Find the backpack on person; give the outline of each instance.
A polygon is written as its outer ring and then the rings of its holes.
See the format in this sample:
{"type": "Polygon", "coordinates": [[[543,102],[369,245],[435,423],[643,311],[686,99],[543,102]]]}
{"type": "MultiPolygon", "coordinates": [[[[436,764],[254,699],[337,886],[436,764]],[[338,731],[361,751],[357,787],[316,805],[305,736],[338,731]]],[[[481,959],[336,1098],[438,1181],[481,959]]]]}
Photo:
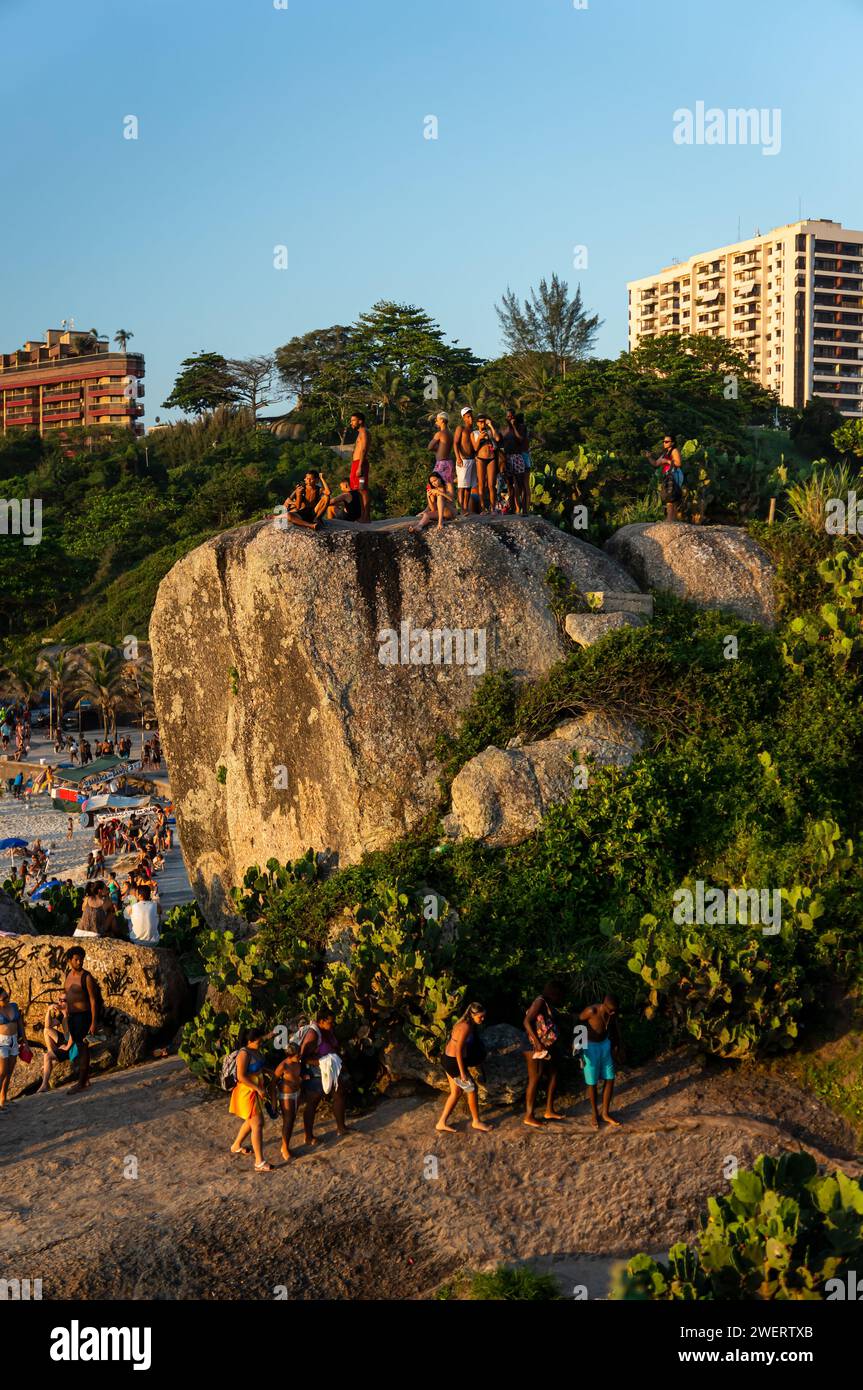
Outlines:
{"type": "Polygon", "coordinates": [[[321,1031],[314,1022],[302,1018],[296,1021],[296,1024],[289,1036],[289,1044],[300,1050],[303,1042],[309,1031],[313,1031],[320,1042],[321,1037],[321,1031]]]}
{"type": "Polygon", "coordinates": [[[239,1054],[243,1049],[238,1047],[223,1059],[220,1075],[220,1087],[226,1091],[232,1091],[238,1083],[238,1076],[237,1071],[239,1054]]]}

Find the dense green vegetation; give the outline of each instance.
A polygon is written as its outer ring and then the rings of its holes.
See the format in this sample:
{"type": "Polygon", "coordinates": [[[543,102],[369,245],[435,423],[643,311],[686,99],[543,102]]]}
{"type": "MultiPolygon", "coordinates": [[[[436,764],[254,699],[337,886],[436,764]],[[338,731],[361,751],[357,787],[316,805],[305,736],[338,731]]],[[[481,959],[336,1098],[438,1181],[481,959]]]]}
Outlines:
{"type": "Polygon", "coordinates": [[[778,1159],[760,1156],[751,1170],[740,1171],[731,1180],[729,1194],[709,1199],[707,1214],[695,1245],[675,1244],[661,1263],[642,1253],[629,1261],[619,1281],[614,1297],[635,1300],[814,1300],[835,1297],[856,1297],[856,1282],[848,1289],[863,1256],[863,1186],[840,1171],[819,1177],[815,1160],[805,1152],[784,1154],[778,1159]]]}

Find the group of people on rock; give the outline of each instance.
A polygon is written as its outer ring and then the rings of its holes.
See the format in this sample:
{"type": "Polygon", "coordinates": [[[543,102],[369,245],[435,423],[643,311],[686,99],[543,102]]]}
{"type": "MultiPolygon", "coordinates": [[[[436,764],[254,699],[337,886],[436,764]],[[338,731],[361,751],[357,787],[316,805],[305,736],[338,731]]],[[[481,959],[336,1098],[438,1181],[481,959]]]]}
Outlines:
{"type": "MultiPolygon", "coordinates": [[[[78,1061],[77,1078],[69,1093],[81,1092],[90,1085],[90,1046],[99,1039],[95,1032],[101,1005],[101,992],[92,974],[84,968],[86,953],[81,945],[73,945],[66,953],[64,959],[65,975],[63,988],[58,990],[46,1009],[43,1022],[44,1051],[40,1092],[47,1091],[53,1067],[62,1060],[78,1061]]],[[[28,1063],[33,1059],[25,1031],[24,1016],[5,985],[0,982],[0,1113],[6,1109],[10,1084],[19,1058],[28,1063]]]]}
{"type": "MultiPolygon", "coordinates": [[[[439,528],[461,515],[488,513],[527,513],[530,509],[530,475],[532,467],[528,430],[524,415],[508,409],[500,431],[489,414],[465,405],[453,430],[447,412],[440,412],[435,419],[435,431],[426,448],[435,457],[426,485],[426,506],[410,529],[417,530],[436,523],[439,528]]],[[[316,531],[326,518],[367,523],[370,519],[369,463],[370,435],[363,412],[357,411],[350,417],[355,439],[349,477],[340,482],[338,494],[333,494],[322,472],[310,469],[283,505],[287,523],[316,531]]]]}

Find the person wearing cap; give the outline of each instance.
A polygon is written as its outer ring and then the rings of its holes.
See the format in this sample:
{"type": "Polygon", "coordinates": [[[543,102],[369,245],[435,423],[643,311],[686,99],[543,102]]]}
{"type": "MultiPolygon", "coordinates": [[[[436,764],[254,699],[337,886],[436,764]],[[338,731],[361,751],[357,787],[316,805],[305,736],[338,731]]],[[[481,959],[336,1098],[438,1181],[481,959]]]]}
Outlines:
{"type": "Polygon", "coordinates": [[[474,420],[472,408],[466,405],[461,411],[461,424],[457,426],[454,436],[454,444],[456,468],[456,481],[460,506],[464,512],[469,512],[470,506],[471,492],[477,481],[475,450],[472,435],[474,420]]]}
{"type": "Polygon", "coordinates": [[[455,500],[455,480],[453,450],[453,435],[449,428],[449,416],[444,412],[440,412],[436,417],[436,431],[426,448],[435,453],[436,459],[433,471],[442,479],[447,496],[453,501],[455,500]]]}

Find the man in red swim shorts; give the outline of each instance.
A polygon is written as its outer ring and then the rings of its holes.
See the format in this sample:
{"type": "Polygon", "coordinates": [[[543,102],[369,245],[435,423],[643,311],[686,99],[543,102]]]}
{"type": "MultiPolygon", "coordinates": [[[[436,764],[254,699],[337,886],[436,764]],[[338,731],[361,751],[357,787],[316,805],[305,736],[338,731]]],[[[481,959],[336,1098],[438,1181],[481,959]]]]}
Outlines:
{"type": "Polygon", "coordinates": [[[359,492],[362,508],[361,521],[367,523],[370,519],[370,496],[368,488],[369,470],[369,433],[365,421],[365,415],[357,410],[350,418],[350,427],[357,432],[350,474],[350,490],[359,492]]]}

